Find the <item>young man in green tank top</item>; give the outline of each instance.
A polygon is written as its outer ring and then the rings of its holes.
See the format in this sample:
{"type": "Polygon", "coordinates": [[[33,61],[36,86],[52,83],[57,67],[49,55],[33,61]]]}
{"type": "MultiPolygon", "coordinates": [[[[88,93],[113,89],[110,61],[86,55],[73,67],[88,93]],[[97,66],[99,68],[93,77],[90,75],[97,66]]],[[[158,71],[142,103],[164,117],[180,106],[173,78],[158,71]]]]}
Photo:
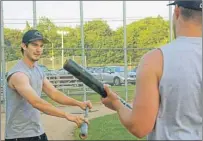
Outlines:
{"type": "Polygon", "coordinates": [[[140,138],[147,136],[149,140],[202,140],[202,64],[202,0],[182,1],[177,0],[170,5],[175,5],[173,16],[174,30],[175,40],[159,49],[156,49],[145,54],[140,63],[137,71],[136,86],[136,96],[133,102],[133,109],[131,110],[124,106],[117,97],[117,94],[112,91],[106,86],[105,86],[108,96],[102,100],[103,104],[107,107],[117,112],[121,122],[128,131],[134,135],[140,138]]]}
{"type": "Polygon", "coordinates": [[[90,101],[81,102],[67,96],[55,88],[45,76],[44,72],[40,69],[37,63],[41,56],[43,52],[43,45],[48,41],[43,36],[38,30],[29,30],[23,36],[21,49],[23,57],[8,73],[7,81],[6,102],[6,120],[5,137],[6,141],[22,141],[20,140],[26,141],[33,140],[40,141],[44,141],[48,140],[40,120],[40,111],[48,115],[66,119],[69,121],[76,123],[79,128],[83,122],[89,122],[81,116],[72,115],[60,109],[55,107],[51,104],[41,98],[41,93],[42,91],[46,94],[53,100],[61,104],[66,105],[73,106],[77,106],[84,110],[88,107],[91,109],[92,105],[90,101]]]}

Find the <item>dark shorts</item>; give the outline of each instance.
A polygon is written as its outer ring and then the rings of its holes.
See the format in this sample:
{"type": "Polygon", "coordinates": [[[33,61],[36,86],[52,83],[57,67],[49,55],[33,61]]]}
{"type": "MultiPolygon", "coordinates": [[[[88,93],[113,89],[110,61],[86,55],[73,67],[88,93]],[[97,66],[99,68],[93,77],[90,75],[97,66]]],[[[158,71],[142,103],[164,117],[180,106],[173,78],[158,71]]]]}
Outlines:
{"type": "Polygon", "coordinates": [[[48,141],[46,134],[45,133],[43,134],[42,135],[33,137],[23,138],[9,139],[5,139],[5,141],[48,141]]]}

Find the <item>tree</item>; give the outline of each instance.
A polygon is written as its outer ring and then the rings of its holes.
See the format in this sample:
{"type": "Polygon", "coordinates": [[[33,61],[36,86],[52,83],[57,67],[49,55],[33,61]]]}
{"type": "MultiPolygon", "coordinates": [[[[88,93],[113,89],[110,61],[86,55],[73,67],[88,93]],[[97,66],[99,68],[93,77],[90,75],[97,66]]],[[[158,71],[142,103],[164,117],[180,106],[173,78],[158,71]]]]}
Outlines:
{"type": "MultiPolygon", "coordinates": [[[[169,22],[164,20],[162,17],[159,16],[155,18],[149,17],[145,18],[138,21],[136,21],[128,25],[127,26],[127,47],[132,49],[130,50],[128,50],[128,60],[133,60],[135,66],[138,63],[140,58],[147,52],[153,48],[157,48],[169,42],[169,22]]],[[[114,36],[114,40],[117,44],[118,47],[122,47],[123,45],[123,29],[121,26],[116,32],[114,36]]]]}
{"type": "Polygon", "coordinates": [[[107,48],[111,48],[113,47],[112,40],[113,32],[110,27],[107,23],[106,21],[98,20],[94,20],[92,21],[88,21],[88,22],[84,24],[85,44],[85,47],[89,49],[88,56],[87,61],[88,59],[88,63],[106,63],[108,60],[104,58],[108,58],[108,54],[106,54],[106,50],[100,50],[100,51],[97,49],[107,48]],[[106,61],[101,61],[104,60],[106,61]]]}
{"type": "MultiPolygon", "coordinates": [[[[124,44],[123,35],[123,27],[119,27],[116,31],[113,31],[107,23],[107,22],[100,19],[95,20],[84,23],[84,40],[85,54],[87,57],[88,64],[104,64],[102,65],[113,63],[124,63],[124,57],[123,42],[124,44]]],[[[153,48],[157,48],[169,42],[169,22],[159,16],[155,18],[149,17],[145,18],[127,25],[127,47],[129,50],[127,51],[128,55],[128,63],[130,59],[136,65],[141,57],[145,53],[153,48]]],[[[60,30],[68,32],[68,34],[64,36],[64,52],[65,56],[80,56],[82,55],[80,26],[77,26],[74,28],[63,26],[65,27],[59,27],[54,24],[51,20],[45,17],[41,17],[38,22],[37,29],[42,32],[44,36],[48,38],[51,43],[46,45],[44,51],[44,57],[52,57],[52,52],[51,45],[54,44],[54,56],[60,57],[61,53],[61,35],[57,34],[57,31],[60,30]]],[[[13,47],[20,46],[22,35],[24,32],[32,28],[27,21],[24,31],[9,29],[5,29],[5,40],[7,45],[13,47]]],[[[20,57],[20,51],[11,50],[15,48],[8,48],[7,52],[14,55],[14,57],[10,57],[10,61],[20,57]]],[[[19,49],[18,47],[14,49],[19,49]]]]}
{"type": "Polygon", "coordinates": [[[23,34],[20,30],[14,29],[4,28],[4,33],[5,47],[6,47],[5,49],[6,61],[9,61],[19,59],[21,56],[20,48],[22,40],[22,36],[23,34]]]}

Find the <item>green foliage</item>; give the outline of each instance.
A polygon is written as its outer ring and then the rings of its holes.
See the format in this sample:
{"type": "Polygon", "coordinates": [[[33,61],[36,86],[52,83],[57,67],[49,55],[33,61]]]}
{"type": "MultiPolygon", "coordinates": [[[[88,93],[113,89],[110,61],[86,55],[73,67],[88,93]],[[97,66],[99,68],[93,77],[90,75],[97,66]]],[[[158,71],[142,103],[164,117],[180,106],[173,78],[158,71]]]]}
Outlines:
{"type": "MultiPolygon", "coordinates": [[[[87,56],[87,64],[104,64],[112,63],[116,64],[124,63],[124,53],[123,46],[124,42],[123,27],[118,28],[116,31],[113,31],[107,23],[107,22],[100,19],[95,20],[84,23],[84,43],[85,53],[87,56]],[[116,50],[113,49],[116,48],[116,50]]],[[[159,47],[169,42],[169,22],[159,16],[155,18],[149,17],[139,20],[127,25],[127,48],[131,49],[127,51],[128,57],[128,62],[131,61],[135,66],[142,56],[151,49],[159,47]]],[[[64,35],[64,56],[82,56],[81,35],[80,25],[74,28],[68,27],[59,27],[54,24],[51,20],[45,17],[41,17],[36,28],[40,31],[49,39],[50,43],[45,45],[43,58],[54,56],[61,56],[61,35],[56,32],[62,30],[67,32],[68,34],[64,35]]],[[[23,33],[32,28],[27,21],[25,28],[23,31],[12,29],[5,28],[5,42],[7,46],[6,50],[7,56],[7,61],[15,60],[21,57],[20,46],[22,38],[23,33]]]]}
{"type": "Polygon", "coordinates": [[[169,25],[167,21],[160,17],[154,18],[149,17],[139,21],[131,23],[127,28],[127,36],[128,42],[127,40],[128,46],[128,47],[137,49],[135,50],[127,56],[132,58],[132,60],[136,60],[135,62],[139,62],[138,61],[135,59],[140,58],[149,50],[139,50],[138,49],[151,48],[157,48],[165,44],[169,41],[169,25]]]}
{"type": "Polygon", "coordinates": [[[20,48],[21,44],[22,38],[23,33],[19,30],[15,29],[4,28],[4,32],[5,48],[5,52],[6,60],[9,61],[16,60],[20,58],[21,56],[20,48]]]}

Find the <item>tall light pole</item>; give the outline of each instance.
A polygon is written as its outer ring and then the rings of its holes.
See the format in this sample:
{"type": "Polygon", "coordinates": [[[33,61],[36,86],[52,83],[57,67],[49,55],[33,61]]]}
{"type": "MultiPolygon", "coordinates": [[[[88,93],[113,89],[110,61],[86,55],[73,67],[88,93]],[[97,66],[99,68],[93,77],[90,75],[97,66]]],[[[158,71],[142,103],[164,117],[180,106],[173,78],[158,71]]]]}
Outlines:
{"type": "MultiPolygon", "coordinates": [[[[85,50],[84,45],[85,47],[84,38],[84,15],[83,11],[84,13],[83,8],[83,1],[80,1],[79,5],[80,3],[80,25],[81,39],[82,54],[82,66],[85,67],[86,67],[85,54],[85,50]]],[[[84,97],[84,101],[88,100],[87,99],[86,85],[83,84],[84,97]]]]}
{"type": "Polygon", "coordinates": [[[69,33],[66,31],[57,31],[57,33],[61,35],[61,47],[62,51],[61,56],[62,56],[61,61],[62,61],[61,68],[63,68],[64,60],[64,35],[65,35],[69,33]]]}
{"type": "Polygon", "coordinates": [[[36,29],[37,27],[37,22],[36,9],[36,2],[37,1],[33,0],[33,28],[36,29]]]}

